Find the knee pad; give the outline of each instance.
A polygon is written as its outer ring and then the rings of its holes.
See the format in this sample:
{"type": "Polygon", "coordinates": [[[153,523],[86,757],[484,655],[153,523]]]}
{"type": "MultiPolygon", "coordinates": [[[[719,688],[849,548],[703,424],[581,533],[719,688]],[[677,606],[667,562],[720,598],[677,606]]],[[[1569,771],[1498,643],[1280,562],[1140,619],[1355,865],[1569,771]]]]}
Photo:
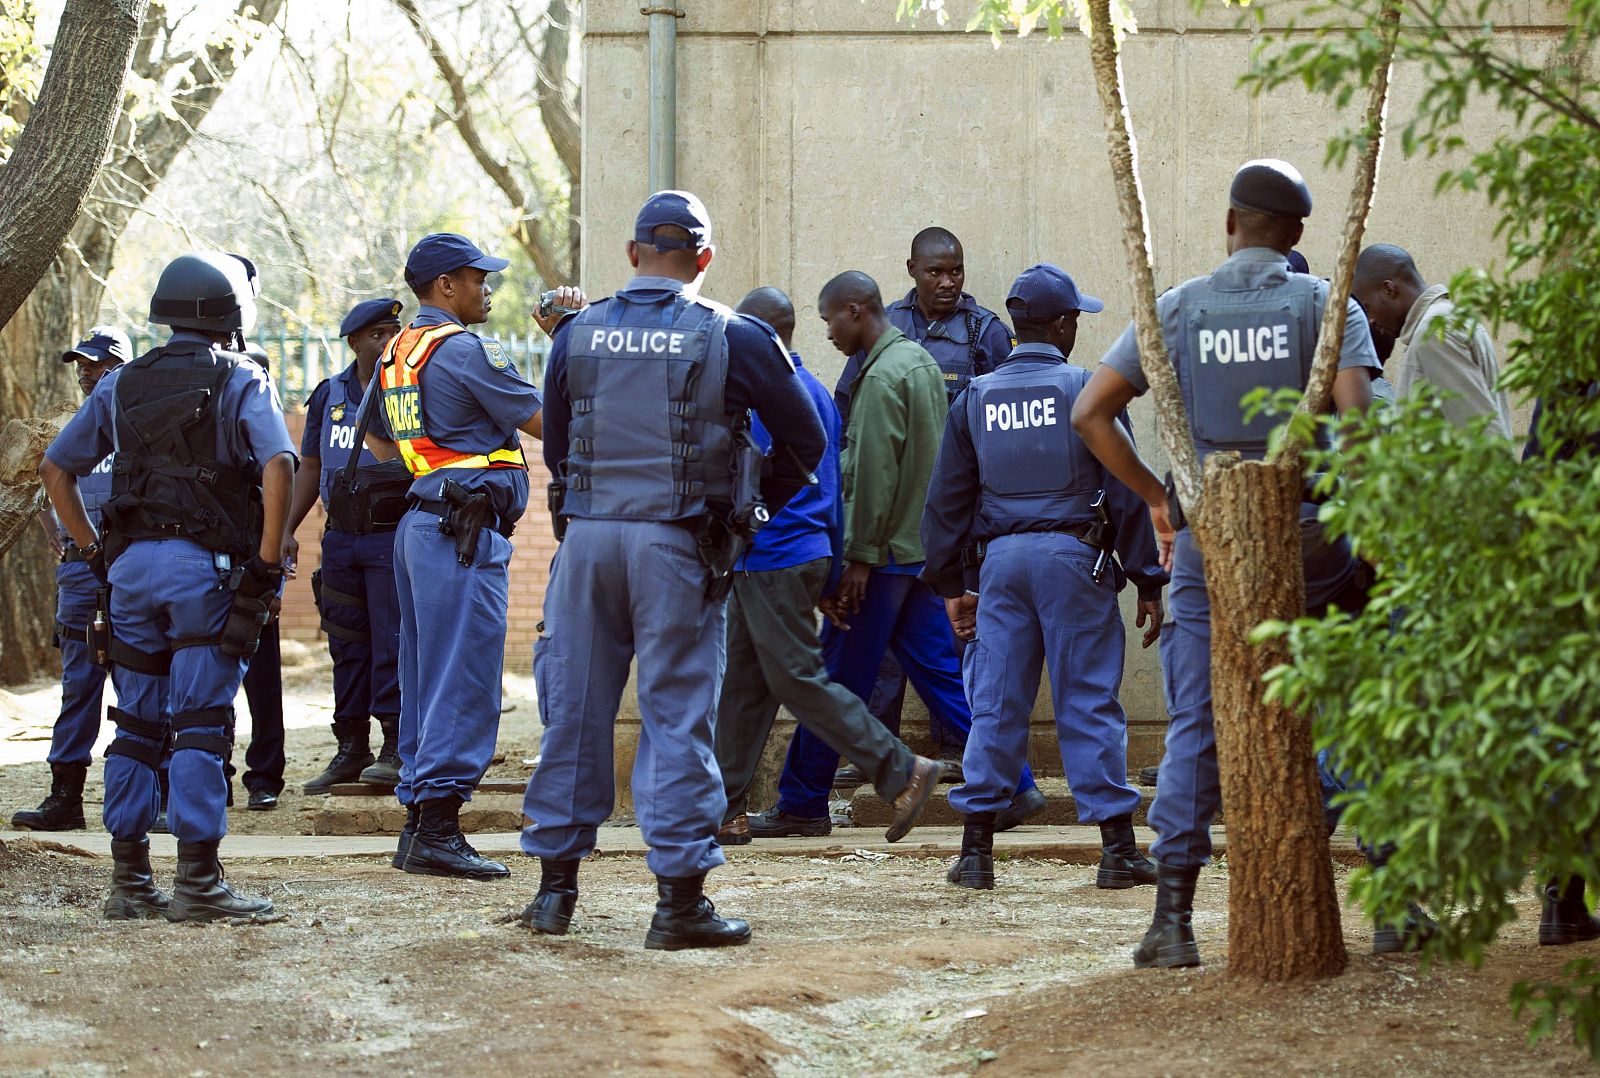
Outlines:
{"type": "Polygon", "coordinates": [[[106,756],[122,756],[133,760],[153,770],[159,769],[167,749],[167,728],[160,722],[145,720],[116,707],[110,707],[107,714],[117,726],[118,735],[108,745],[105,751],[106,756]],[[153,745],[134,739],[135,737],[157,742],[153,745]]]}
{"type": "Polygon", "coordinates": [[[176,752],[189,749],[197,749],[214,753],[222,757],[225,763],[232,760],[235,714],[232,707],[213,707],[174,713],[172,717],[172,728],[173,732],[172,751],[176,752]],[[226,732],[222,735],[201,732],[199,728],[222,727],[226,732]]]}

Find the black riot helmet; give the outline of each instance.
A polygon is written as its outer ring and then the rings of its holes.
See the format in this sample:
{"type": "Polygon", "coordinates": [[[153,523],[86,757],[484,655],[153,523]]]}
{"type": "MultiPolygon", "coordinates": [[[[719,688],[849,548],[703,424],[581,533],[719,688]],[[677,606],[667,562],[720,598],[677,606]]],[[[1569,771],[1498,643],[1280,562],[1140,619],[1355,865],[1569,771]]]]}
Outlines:
{"type": "Polygon", "coordinates": [[[256,297],[260,287],[254,265],[240,256],[212,251],[183,255],[175,259],[163,270],[152,298],[149,322],[217,334],[247,331],[254,327],[256,319],[256,297]]]}

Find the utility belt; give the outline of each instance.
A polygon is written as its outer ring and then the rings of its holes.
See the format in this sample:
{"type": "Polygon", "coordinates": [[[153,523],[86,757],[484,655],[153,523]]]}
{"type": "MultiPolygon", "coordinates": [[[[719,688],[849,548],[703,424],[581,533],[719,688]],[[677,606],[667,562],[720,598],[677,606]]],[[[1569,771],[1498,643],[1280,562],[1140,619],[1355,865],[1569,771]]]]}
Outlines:
{"type": "Polygon", "coordinates": [[[1031,528],[973,541],[963,548],[961,556],[962,568],[974,568],[980,566],[986,558],[988,544],[995,539],[1016,534],[1059,534],[1071,536],[1092,545],[1097,545],[1102,527],[1098,521],[1088,521],[1057,527],[1031,528]]]}
{"type": "Polygon", "coordinates": [[[509,539],[515,531],[514,523],[504,520],[493,508],[487,491],[472,492],[452,479],[445,479],[441,489],[441,497],[436,499],[410,498],[413,509],[439,516],[439,532],[454,537],[458,563],[470,567],[475,561],[479,534],[485,526],[509,539]]]}

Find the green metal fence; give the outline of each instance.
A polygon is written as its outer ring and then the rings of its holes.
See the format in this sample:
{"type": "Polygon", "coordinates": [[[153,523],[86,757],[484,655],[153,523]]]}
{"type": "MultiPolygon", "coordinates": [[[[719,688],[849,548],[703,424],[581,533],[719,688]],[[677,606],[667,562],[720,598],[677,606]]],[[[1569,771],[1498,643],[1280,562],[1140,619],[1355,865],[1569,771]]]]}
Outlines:
{"type": "MultiPolygon", "coordinates": [[[[285,409],[302,405],[313,389],[324,379],[339,372],[354,359],[335,327],[318,328],[304,327],[296,332],[284,326],[262,325],[250,336],[251,342],[263,348],[268,355],[272,377],[285,409]]],[[[542,385],[548,338],[523,338],[513,333],[502,345],[506,353],[530,381],[542,385]]],[[[165,333],[153,335],[146,329],[132,334],[133,353],[137,356],[165,339],[165,333]]]]}

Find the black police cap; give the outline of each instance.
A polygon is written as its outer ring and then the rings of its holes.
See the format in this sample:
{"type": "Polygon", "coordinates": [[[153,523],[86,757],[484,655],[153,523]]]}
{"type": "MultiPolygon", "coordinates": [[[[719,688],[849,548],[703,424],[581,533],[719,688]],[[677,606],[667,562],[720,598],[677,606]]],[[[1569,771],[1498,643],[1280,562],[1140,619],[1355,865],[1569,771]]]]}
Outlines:
{"type": "Polygon", "coordinates": [[[1290,163],[1276,159],[1259,159],[1245,163],[1235,174],[1230,189],[1230,204],[1238,209],[1277,216],[1304,218],[1312,212],[1312,197],[1304,178],[1290,163]]]}

